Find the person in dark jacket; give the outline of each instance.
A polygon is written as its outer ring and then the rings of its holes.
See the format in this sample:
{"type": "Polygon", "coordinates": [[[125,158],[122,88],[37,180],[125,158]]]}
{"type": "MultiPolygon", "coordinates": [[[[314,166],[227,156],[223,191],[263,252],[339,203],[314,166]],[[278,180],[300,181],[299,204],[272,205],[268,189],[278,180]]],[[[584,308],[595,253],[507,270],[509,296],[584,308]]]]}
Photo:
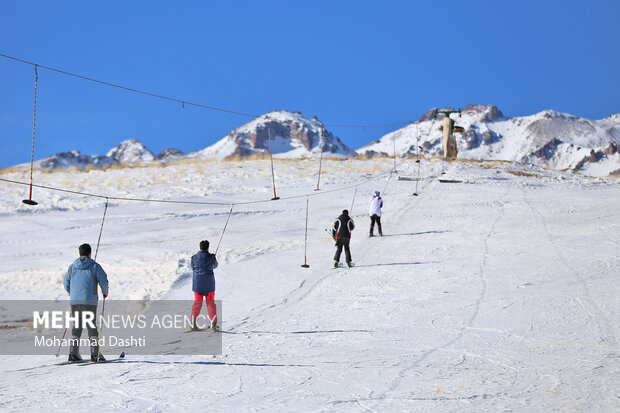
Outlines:
{"type": "Polygon", "coordinates": [[[209,241],[204,240],[199,243],[200,252],[191,257],[191,267],[193,271],[193,289],[195,300],[192,309],[191,317],[192,321],[192,330],[198,330],[197,319],[201,310],[203,298],[205,299],[210,323],[210,327],[214,332],[217,328],[217,313],[214,299],[215,289],[215,279],[213,270],[219,266],[215,255],[208,252],[209,245],[209,241]]]}
{"type": "Polygon", "coordinates": [[[348,210],[345,209],[335,222],[332,229],[332,233],[336,241],[336,245],[337,249],[334,258],[334,267],[338,267],[340,258],[343,249],[344,247],[346,261],[348,266],[352,267],[352,261],[350,247],[351,232],[355,228],[354,221],[349,217],[348,210]]]}
{"type": "Polygon", "coordinates": [[[105,361],[98,344],[98,333],[96,325],[96,314],[98,297],[97,284],[100,286],[104,299],[108,296],[108,282],[107,275],[101,266],[90,258],[91,254],[91,245],[83,244],[78,247],[80,257],[73,262],[66,273],[63,284],[65,289],[70,296],[71,310],[73,316],[77,321],[72,330],[72,336],[68,361],[74,362],[82,360],[79,350],[80,337],[84,326],[82,322],[86,317],[93,321],[84,323],[87,328],[91,352],[91,361],[105,361]]]}

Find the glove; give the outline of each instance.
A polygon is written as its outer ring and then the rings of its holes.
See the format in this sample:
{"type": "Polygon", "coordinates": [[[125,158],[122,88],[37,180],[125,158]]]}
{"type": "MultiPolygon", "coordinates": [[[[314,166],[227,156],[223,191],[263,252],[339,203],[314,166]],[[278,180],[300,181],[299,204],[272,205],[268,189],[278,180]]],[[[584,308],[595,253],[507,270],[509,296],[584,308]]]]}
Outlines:
{"type": "Polygon", "coordinates": [[[103,293],[103,297],[106,298],[107,298],[108,294],[109,293],[103,293]]]}

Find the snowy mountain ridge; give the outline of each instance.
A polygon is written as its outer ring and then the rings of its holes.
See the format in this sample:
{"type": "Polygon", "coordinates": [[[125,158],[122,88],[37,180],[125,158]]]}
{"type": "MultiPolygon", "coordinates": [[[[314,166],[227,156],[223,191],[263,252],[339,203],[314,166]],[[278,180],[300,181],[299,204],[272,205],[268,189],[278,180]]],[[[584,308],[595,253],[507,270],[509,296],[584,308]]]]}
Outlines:
{"type": "MultiPolygon", "coordinates": [[[[452,115],[456,125],[465,128],[463,133],[455,133],[458,150],[458,157],[462,159],[485,160],[503,160],[523,162],[556,169],[569,169],[597,176],[603,176],[620,171],[620,114],[614,114],[600,120],[592,120],[551,110],[545,110],[533,115],[521,117],[507,118],[495,105],[469,105],[462,110],[460,118],[456,113],[452,115]]],[[[418,155],[418,146],[425,156],[441,156],[442,133],[440,129],[444,115],[434,116],[435,109],[431,109],[417,121],[384,136],[376,141],[357,150],[358,154],[374,155],[379,154],[392,155],[396,143],[396,154],[401,156],[418,155]]]]}
{"type": "MultiPolygon", "coordinates": [[[[37,167],[45,170],[66,169],[104,169],[120,165],[134,166],[155,161],[167,163],[182,159],[215,159],[219,160],[242,159],[255,155],[268,155],[271,141],[271,150],[275,158],[295,158],[314,157],[323,152],[325,156],[342,158],[356,156],[393,155],[395,150],[397,156],[414,156],[420,153],[426,156],[441,156],[442,133],[440,129],[444,115],[435,116],[435,109],[431,109],[416,121],[354,151],[332,134],[318,118],[306,118],[299,112],[271,111],[237,128],[215,143],[201,150],[186,155],[175,149],[167,149],[156,156],[136,139],[125,140],[104,155],[87,155],[75,150],[56,154],[37,162],[37,167]]],[[[553,169],[578,171],[593,176],[620,175],[620,114],[614,114],[599,120],[592,120],[552,110],[545,110],[533,115],[508,118],[495,105],[467,105],[460,114],[452,114],[456,125],[464,128],[463,133],[455,133],[459,158],[474,160],[501,160],[528,163],[553,169]]]]}
{"type": "Polygon", "coordinates": [[[120,143],[120,144],[106,153],[106,156],[119,163],[120,164],[131,164],[141,162],[146,162],[154,160],[155,156],[140,142],[135,139],[130,139],[120,143]]]}
{"type": "Polygon", "coordinates": [[[281,110],[267,113],[235,129],[218,142],[190,155],[201,158],[217,158],[217,160],[247,157],[256,154],[269,154],[271,139],[271,150],[275,157],[288,158],[298,158],[318,155],[322,152],[331,156],[339,157],[356,156],[355,152],[327,130],[322,122],[315,117],[311,119],[305,117],[299,112],[293,112],[281,110]]]}
{"type": "Polygon", "coordinates": [[[37,167],[45,170],[66,169],[75,169],[84,170],[88,168],[104,169],[115,166],[124,165],[130,166],[147,163],[155,160],[159,160],[165,162],[175,159],[183,155],[182,152],[175,149],[167,149],[155,157],[142,143],[135,139],[129,139],[122,142],[115,147],[111,149],[104,155],[91,155],[83,154],[79,151],[75,150],[55,154],[36,162],[37,167]]]}

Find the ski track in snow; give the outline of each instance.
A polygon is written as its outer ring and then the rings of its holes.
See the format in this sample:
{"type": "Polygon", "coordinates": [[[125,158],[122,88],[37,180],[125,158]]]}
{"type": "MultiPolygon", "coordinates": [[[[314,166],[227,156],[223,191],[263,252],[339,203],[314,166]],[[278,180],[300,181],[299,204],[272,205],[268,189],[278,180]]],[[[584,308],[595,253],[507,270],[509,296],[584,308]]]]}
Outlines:
{"type": "MultiPolygon", "coordinates": [[[[465,163],[423,162],[419,197],[410,196],[416,183],[391,179],[387,186],[382,221],[385,237],[368,238],[367,202],[373,190],[384,190],[388,178],[360,186],[352,213],[356,224],[351,247],[355,268],[331,269],[333,242],[325,232],[342,209],[350,208],[354,189],[310,198],[307,270],[299,267],[303,261],[304,199],[235,207],[218,253],[217,298],[223,300],[223,354],[215,356],[128,356],[124,362],[90,367],[56,366],[45,356],[0,356],[0,410],[24,411],[42,407],[63,412],[69,405],[117,411],[185,411],[206,409],[220,411],[430,411],[453,412],[536,411],[613,411],[620,404],[616,384],[620,379],[618,275],[618,210],[619,186],[616,182],[541,171],[541,177],[518,176],[506,172],[511,166],[481,167],[465,163]],[[439,184],[437,177],[464,180],[463,184],[439,184]]],[[[200,239],[208,238],[214,250],[230,208],[117,203],[109,208],[98,259],[110,276],[111,297],[191,299],[191,272],[188,261],[200,239]]],[[[44,199],[42,212],[32,213],[13,208],[22,188],[1,186],[0,285],[3,297],[62,298],[60,282],[78,243],[98,235],[103,209],[99,202],[44,199]],[[62,201],[64,210],[53,205],[62,201]]],[[[183,183],[228,194],[227,185],[244,190],[263,186],[269,195],[270,175],[251,171],[259,162],[208,164],[195,176],[196,165],[169,167],[162,172],[183,183]]],[[[392,168],[391,159],[360,162],[324,161],[324,190],[353,183],[368,173],[392,168]]],[[[277,176],[290,177],[277,183],[279,195],[315,187],[316,170],[311,162],[275,162],[277,176]]],[[[132,193],[132,184],[146,178],[145,170],[126,170],[127,180],[95,173],[94,189],[103,193],[108,182],[116,182],[115,190],[132,193]]],[[[148,197],[176,196],[160,175],[148,197]]],[[[46,175],[57,187],[70,181],[63,173],[46,175]]],[[[402,160],[398,170],[418,172],[414,163],[402,160]]],[[[191,196],[180,186],[176,198],[191,196]]],[[[84,186],[90,174],[77,175],[84,186]]]]}

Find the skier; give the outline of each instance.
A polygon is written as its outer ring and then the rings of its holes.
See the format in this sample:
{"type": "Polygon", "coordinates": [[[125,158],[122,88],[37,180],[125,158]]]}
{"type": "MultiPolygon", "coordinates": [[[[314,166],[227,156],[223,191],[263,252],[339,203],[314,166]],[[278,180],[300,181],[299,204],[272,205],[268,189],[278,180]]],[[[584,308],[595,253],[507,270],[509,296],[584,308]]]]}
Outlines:
{"type": "Polygon", "coordinates": [[[79,343],[84,325],[82,321],[87,317],[91,317],[92,323],[85,322],[88,332],[91,354],[91,361],[105,361],[104,357],[100,352],[98,341],[98,333],[96,325],[96,314],[98,297],[97,284],[100,286],[104,299],[108,296],[108,282],[107,275],[100,265],[91,259],[91,245],[82,243],[79,247],[79,257],[70,266],[65,276],[63,284],[65,289],[70,296],[71,310],[73,317],[77,320],[72,330],[72,336],[68,361],[74,362],[83,360],[79,352],[79,343]]]}
{"type": "Polygon", "coordinates": [[[199,243],[200,251],[191,257],[191,265],[193,272],[193,289],[195,301],[192,307],[191,319],[192,319],[191,331],[199,330],[196,320],[200,314],[203,298],[205,299],[210,323],[210,327],[212,331],[218,330],[216,306],[214,299],[215,289],[215,279],[213,270],[219,266],[215,255],[208,252],[209,245],[209,241],[204,240],[199,243]]]}
{"type": "Polygon", "coordinates": [[[375,191],[373,197],[370,201],[369,214],[371,221],[370,228],[369,237],[373,237],[374,227],[376,221],[378,230],[380,236],[383,236],[381,223],[380,219],[381,215],[381,209],[383,206],[383,201],[380,195],[380,191],[375,191]]]}
{"type": "Polygon", "coordinates": [[[335,268],[339,266],[339,262],[343,247],[345,251],[345,256],[348,267],[352,267],[352,260],[350,250],[350,245],[351,231],[355,228],[354,221],[348,216],[348,210],[345,209],[335,222],[332,229],[332,234],[336,242],[337,249],[334,258],[334,266],[335,268]]]}

